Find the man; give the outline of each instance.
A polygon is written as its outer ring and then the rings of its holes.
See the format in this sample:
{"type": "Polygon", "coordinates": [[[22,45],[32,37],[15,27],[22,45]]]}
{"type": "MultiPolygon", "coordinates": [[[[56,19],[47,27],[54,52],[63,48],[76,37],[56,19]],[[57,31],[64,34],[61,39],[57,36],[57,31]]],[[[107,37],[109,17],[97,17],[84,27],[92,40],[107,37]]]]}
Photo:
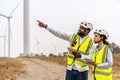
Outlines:
{"type": "Polygon", "coordinates": [[[70,48],[80,52],[82,54],[80,55],[79,55],[76,53],[73,54],[75,55],[71,54],[68,50],[67,63],[66,79],[67,80],[88,80],[88,69],[89,71],[88,65],[84,63],[82,59],[85,59],[86,55],[89,55],[94,51],[90,48],[92,48],[93,41],[90,37],[89,35],[88,37],[89,32],[93,29],[93,25],[90,23],[86,21],[81,22],[80,25],[78,32],[73,34],[67,34],[67,33],[55,30],[49,27],[44,23],[40,21],[37,20],[38,24],[41,28],[44,28],[50,32],[57,37],[61,38],[62,39],[66,40],[70,42],[70,48]]]}

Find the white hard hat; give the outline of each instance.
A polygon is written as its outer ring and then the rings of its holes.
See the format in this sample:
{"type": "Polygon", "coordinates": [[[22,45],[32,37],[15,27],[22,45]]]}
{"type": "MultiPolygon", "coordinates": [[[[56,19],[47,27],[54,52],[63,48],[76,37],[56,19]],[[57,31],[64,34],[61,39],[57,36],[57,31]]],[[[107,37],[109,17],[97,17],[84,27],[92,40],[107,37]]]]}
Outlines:
{"type": "Polygon", "coordinates": [[[109,36],[107,31],[104,29],[98,29],[97,31],[96,29],[94,33],[97,33],[101,35],[105,35],[108,40],[108,38],[109,36]]]}
{"type": "Polygon", "coordinates": [[[82,26],[88,29],[92,30],[93,29],[93,25],[90,23],[86,21],[83,21],[79,24],[82,26]]]}

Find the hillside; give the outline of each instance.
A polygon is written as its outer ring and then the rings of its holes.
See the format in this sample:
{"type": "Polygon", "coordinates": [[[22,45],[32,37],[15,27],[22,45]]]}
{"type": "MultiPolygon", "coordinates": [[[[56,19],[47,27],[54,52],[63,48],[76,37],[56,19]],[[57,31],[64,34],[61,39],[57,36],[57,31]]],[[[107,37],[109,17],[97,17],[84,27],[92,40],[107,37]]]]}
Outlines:
{"type": "MultiPolygon", "coordinates": [[[[0,80],[64,80],[65,76],[66,66],[66,57],[34,57],[32,58],[0,58],[0,80]]],[[[113,80],[120,80],[120,61],[119,63],[120,59],[120,54],[115,54],[114,57],[113,74],[113,80]]],[[[89,76],[89,80],[91,80],[91,73],[89,76]]]]}

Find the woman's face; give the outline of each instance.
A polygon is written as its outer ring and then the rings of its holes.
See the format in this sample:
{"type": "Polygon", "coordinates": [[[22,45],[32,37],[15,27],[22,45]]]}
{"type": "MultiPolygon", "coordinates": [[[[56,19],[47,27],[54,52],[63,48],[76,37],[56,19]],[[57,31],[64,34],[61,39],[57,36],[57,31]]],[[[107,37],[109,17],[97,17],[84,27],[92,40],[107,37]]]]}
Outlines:
{"type": "Polygon", "coordinates": [[[102,39],[98,33],[94,33],[94,42],[97,43],[101,41],[102,39]]]}

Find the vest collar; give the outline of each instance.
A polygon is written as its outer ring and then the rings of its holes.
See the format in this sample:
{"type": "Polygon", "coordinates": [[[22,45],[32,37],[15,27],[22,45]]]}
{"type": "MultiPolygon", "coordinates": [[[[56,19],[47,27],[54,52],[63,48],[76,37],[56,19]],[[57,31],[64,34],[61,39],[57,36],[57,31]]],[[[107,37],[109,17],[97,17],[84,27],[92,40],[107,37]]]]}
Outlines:
{"type": "Polygon", "coordinates": [[[103,44],[99,46],[97,44],[96,49],[97,51],[101,50],[101,48],[105,45],[103,44]]]}
{"type": "Polygon", "coordinates": [[[80,35],[81,40],[82,39],[85,39],[90,36],[88,35],[82,38],[80,35]]]}

